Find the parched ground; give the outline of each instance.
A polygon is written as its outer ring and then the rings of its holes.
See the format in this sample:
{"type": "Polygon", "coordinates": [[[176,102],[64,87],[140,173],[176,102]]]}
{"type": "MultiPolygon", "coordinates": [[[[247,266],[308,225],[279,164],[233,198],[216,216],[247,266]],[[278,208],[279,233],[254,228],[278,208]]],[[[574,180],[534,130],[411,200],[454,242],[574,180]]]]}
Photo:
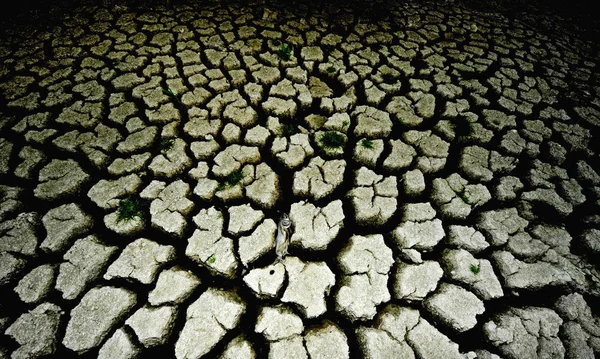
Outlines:
{"type": "Polygon", "coordinates": [[[514,18],[440,5],[395,5],[381,18],[335,8],[302,15],[290,9],[255,4],[243,6],[207,3],[143,10],[89,7],[78,8],[59,25],[4,37],[0,42],[0,358],[74,357],[125,358],[141,357],[212,358],[593,358],[600,355],[600,272],[600,168],[598,139],[600,123],[599,48],[565,30],[541,31],[552,26],[553,17],[514,18]],[[277,227],[284,213],[293,221],[288,255],[279,260],[275,252],[277,227]]]}

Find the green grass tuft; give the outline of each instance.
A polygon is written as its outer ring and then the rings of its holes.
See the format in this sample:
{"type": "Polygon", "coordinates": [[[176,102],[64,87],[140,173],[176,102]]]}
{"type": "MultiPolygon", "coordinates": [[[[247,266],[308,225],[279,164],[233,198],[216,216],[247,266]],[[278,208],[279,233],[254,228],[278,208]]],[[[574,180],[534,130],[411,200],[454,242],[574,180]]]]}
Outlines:
{"type": "Polygon", "coordinates": [[[368,149],[372,149],[374,146],[374,144],[372,140],[368,139],[364,138],[366,139],[361,140],[361,146],[364,148],[368,149]]]}
{"type": "Polygon", "coordinates": [[[282,131],[284,136],[290,136],[295,134],[299,132],[299,129],[297,125],[293,124],[284,124],[282,127],[282,131]]]}
{"type": "Polygon", "coordinates": [[[470,267],[471,272],[475,274],[476,275],[478,274],[480,270],[480,266],[479,265],[471,264],[470,267]]]}
{"type": "Polygon", "coordinates": [[[176,96],[174,92],[168,87],[164,87],[162,88],[163,94],[164,94],[170,97],[172,97],[176,96]]]}
{"type": "Polygon", "coordinates": [[[174,147],[174,139],[162,139],[159,144],[160,151],[161,153],[165,153],[174,147]]]}
{"type": "Polygon", "coordinates": [[[230,174],[227,178],[227,183],[231,186],[233,186],[239,183],[244,177],[243,171],[239,170],[230,174]]]}
{"type": "Polygon", "coordinates": [[[217,259],[213,256],[209,257],[207,261],[209,264],[213,264],[216,260],[217,259]]]}
{"type": "Polygon", "coordinates": [[[282,59],[288,61],[286,60],[290,60],[292,52],[292,46],[286,43],[282,43],[280,47],[276,52],[277,55],[282,59]]]}
{"type": "Polygon", "coordinates": [[[217,191],[221,191],[227,188],[229,188],[233,187],[239,183],[244,178],[244,174],[241,169],[228,175],[224,182],[220,183],[217,188],[217,191]]]}
{"type": "Polygon", "coordinates": [[[466,193],[465,190],[461,191],[462,192],[457,193],[458,197],[466,204],[470,204],[469,198],[466,193]]]}
{"type": "Polygon", "coordinates": [[[323,133],[320,138],[321,145],[325,148],[337,148],[342,147],[344,146],[346,142],[346,137],[341,134],[337,132],[333,131],[326,131],[328,132],[323,133]]]}
{"type": "Polygon", "coordinates": [[[162,87],[162,92],[176,102],[176,103],[181,104],[182,104],[179,98],[173,91],[173,90],[168,87],[162,87]]]}
{"type": "Polygon", "coordinates": [[[143,214],[143,206],[140,200],[132,197],[127,197],[129,198],[122,199],[119,203],[117,211],[117,222],[125,221],[129,221],[135,217],[142,218],[143,214]]]}

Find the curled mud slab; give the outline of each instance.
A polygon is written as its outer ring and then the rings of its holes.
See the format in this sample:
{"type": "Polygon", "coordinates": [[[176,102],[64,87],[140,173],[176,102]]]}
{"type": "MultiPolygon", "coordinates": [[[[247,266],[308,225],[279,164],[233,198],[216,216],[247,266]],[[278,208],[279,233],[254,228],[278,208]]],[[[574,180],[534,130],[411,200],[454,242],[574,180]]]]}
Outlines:
{"type": "Polygon", "coordinates": [[[600,136],[599,48],[569,33],[539,31],[554,18],[531,14],[509,21],[502,15],[434,4],[395,4],[386,9],[388,16],[371,18],[343,9],[315,10],[260,4],[240,5],[205,2],[149,9],[80,7],[51,29],[12,33],[0,41],[0,357],[33,358],[42,356],[100,358],[167,357],[186,358],[592,358],[600,356],[600,272],[600,154],[596,139],[600,136]],[[279,259],[274,250],[282,238],[289,241],[288,255],[279,259]],[[285,213],[293,223],[290,233],[279,233],[278,224],[285,213]]]}

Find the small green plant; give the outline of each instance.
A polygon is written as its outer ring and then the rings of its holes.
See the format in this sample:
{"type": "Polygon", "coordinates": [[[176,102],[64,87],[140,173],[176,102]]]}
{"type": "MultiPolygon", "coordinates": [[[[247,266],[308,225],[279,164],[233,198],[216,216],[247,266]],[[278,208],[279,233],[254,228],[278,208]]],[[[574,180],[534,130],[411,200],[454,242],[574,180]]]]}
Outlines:
{"type": "Polygon", "coordinates": [[[471,272],[476,275],[478,274],[480,270],[480,266],[479,265],[471,264],[470,267],[471,272]]]}
{"type": "Polygon", "coordinates": [[[470,204],[469,198],[465,190],[461,191],[462,192],[457,193],[458,197],[461,198],[462,201],[467,204],[470,204]]]}
{"type": "Polygon", "coordinates": [[[327,72],[330,73],[334,73],[338,70],[333,66],[329,66],[327,69],[327,72]]]}
{"type": "Polygon", "coordinates": [[[374,144],[372,140],[368,139],[364,138],[366,139],[361,140],[361,146],[367,149],[372,149],[374,146],[374,144]]]}
{"type": "Polygon", "coordinates": [[[180,100],[177,95],[173,92],[173,90],[168,87],[163,87],[162,90],[163,94],[167,95],[169,97],[177,103],[181,105],[182,104],[180,100]]]}
{"type": "Polygon", "coordinates": [[[165,153],[174,147],[174,139],[162,139],[159,144],[160,149],[161,153],[165,153]]]}
{"type": "Polygon", "coordinates": [[[342,129],[344,129],[351,123],[347,120],[344,120],[342,123],[342,129]]]}
{"type": "Polygon", "coordinates": [[[217,259],[213,256],[209,257],[207,261],[209,264],[213,264],[216,260],[217,259]]]}
{"type": "Polygon", "coordinates": [[[217,188],[217,191],[221,191],[227,188],[229,188],[233,187],[239,183],[244,178],[244,174],[241,169],[232,173],[226,177],[225,181],[219,184],[217,188]]]}
{"type": "Polygon", "coordinates": [[[227,181],[229,185],[233,186],[237,184],[244,178],[244,174],[241,169],[232,173],[227,177],[227,181]]]}
{"type": "Polygon", "coordinates": [[[276,52],[279,57],[284,60],[290,60],[292,52],[292,46],[286,43],[282,43],[280,47],[276,52]]]}
{"type": "Polygon", "coordinates": [[[142,204],[137,198],[129,197],[124,199],[120,200],[117,211],[117,222],[126,221],[132,220],[135,217],[142,218],[143,215],[142,204]]]}
{"type": "Polygon", "coordinates": [[[295,134],[299,132],[299,129],[297,125],[293,124],[284,124],[282,127],[282,131],[284,136],[290,136],[295,134]]]}
{"type": "Polygon", "coordinates": [[[333,131],[328,131],[324,133],[320,136],[320,141],[323,147],[328,148],[338,148],[344,146],[346,142],[346,137],[341,134],[337,132],[333,131]]]}

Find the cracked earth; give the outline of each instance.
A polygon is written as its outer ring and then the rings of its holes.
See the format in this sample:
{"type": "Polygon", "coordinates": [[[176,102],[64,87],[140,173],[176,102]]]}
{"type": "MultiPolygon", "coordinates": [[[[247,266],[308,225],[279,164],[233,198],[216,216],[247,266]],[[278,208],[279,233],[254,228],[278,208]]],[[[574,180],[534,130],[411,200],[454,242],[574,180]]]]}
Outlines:
{"type": "Polygon", "coordinates": [[[599,147],[593,138],[600,135],[599,48],[564,30],[546,34],[533,24],[544,16],[509,20],[501,15],[435,5],[394,4],[389,19],[370,20],[340,8],[303,15],[287,9],[257,4],[242,6],[212,2],[134,11],[127,8],[81,7],[52,28],[10,35],[0,40],[0,282],[0,358],[74,357],[127,358],[157,356],[183,358],[593,358],[600,355],[600,174],[599,147]],[[293,222],[287,255],[279,259],[275,251],[278,224],[285,213],[293,222]],[[137,206],[131,219],[121,218],[126,202],[137,206]]]}

